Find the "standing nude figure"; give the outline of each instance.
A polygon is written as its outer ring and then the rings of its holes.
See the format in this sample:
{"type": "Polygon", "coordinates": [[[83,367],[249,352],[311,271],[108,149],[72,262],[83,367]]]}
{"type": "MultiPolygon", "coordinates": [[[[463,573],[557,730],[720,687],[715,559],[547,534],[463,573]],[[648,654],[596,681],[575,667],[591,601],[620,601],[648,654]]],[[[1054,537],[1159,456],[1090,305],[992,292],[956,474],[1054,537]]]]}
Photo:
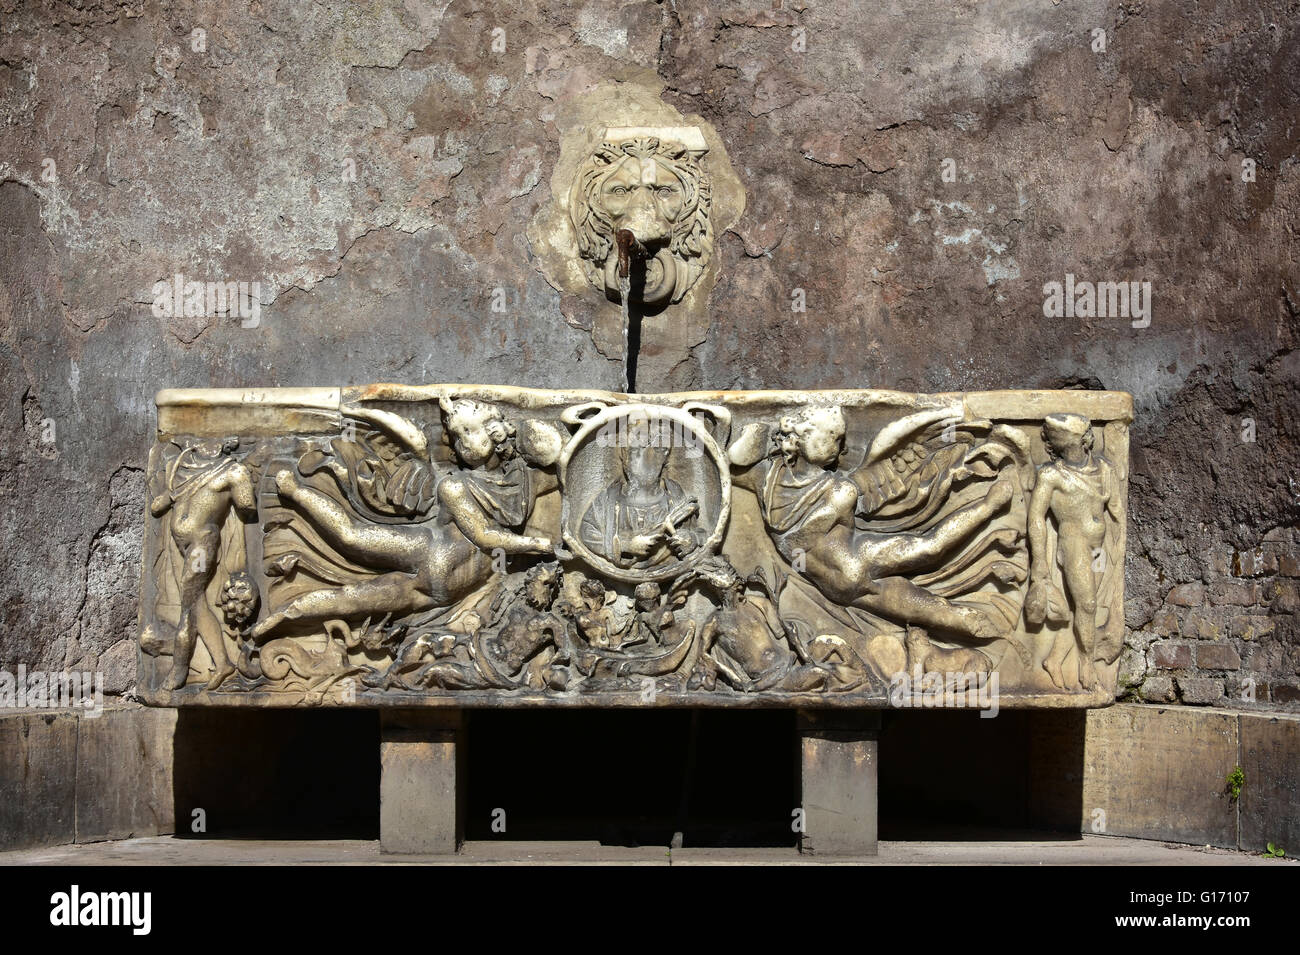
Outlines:
{"type": "Polygon", "coordinates": [[[436,488],[438,514],[425,524],[385,525],[356,520],[327,494],[302,485],[292,470],[284,469],[275,474],[276,489],[287,504],[302,514],[321,537],[349,559],[384,572],[362,581],[302,594],[255,626],[250,634],[259,644],[287,623],[391,615],[397,617],[450,606],[480,588],[494,573],[493,553],[553,555],[556,547],[550,539],[517,533],[527,520],[543,479],[552,476],[532,472],[515,447],[515,432],[497,409],[468,399],[441,401],[445,427],[460,468],[442,476],[436,488]]]}
{"type": "MultiPolygon", "coordinates": [[[[1031,559],[1030,587],[1025,606],[1026,619],[1032,626],[1042,626],[1052,604],[1051,559],[1057,557],[1073,611],[1073,630],[1078,656],[1078,675],[1081,686],[1091,689],[1099,684],[1094,665],[1096,633],[1097,587],[1093,564],[1105,541],[1107,510],[1118,520],[1120,500],[1114,468],[1102,457],[1093,453],[1094,435],[1087,418],[1074,414],[1053,414],[1046,417],[1042,433],[1051,460],[1039,468],[1029,507],[1028,532],[1031,559]],[[1056,556],[1047,547],[1047,516],[1055,521],[1057,532],[1056,556]]],[[[1067,640],[1057,640],[1043,666],[1057,687],[1064,688],[1062,665],[1072,646],[1067,640]]]]}
{"type": "Polygon", "coordinates": [[[181,613],[174,644],[173,667],[165,688],[179,690],[187,681],[197,633],[213,661],[213,673],[206,686],[213,690],[235,672],[225,648],[221,624],[208,604],[205,593],[218,568],[222,531],[232,508],[243,523],[257,520],[256,502],[250,470],[232,456],[239,446],[238,438],[230,437],[219,443],[205,443],[182,451],[168,470],[168,489],[151,500],[150,513],[157,519],[170,513],[169,531],[183,562],[179,581],[181,613]],[[189,470],[193,472],[176,483],[178,473],[189,470]]]}
{"type": "MultiPolygon", "coordinates": [[[[856,528],[855,515],[862,489],[851,474],[841,477],[836,468],[844,446],[846,423],[839,407],[809,408],[782,419],[774,438],[775,451],[736,477],[736,483],[754,490],[770,537],[783,557],[834,602],[855,606],[900,622],[936,627],[978,639],[994,639],[1002,632],[978,609],[954,603],[911,582],[905,575],[929,570],[971,537],[1011,502],[1016,491],[1012,475],[1006,472],[993,481],[982,500],[965,505],[924,533],[879,533],[856,528]]],[[[738,463],[737,442],[732,449],[733,465],[738,463]]]]}

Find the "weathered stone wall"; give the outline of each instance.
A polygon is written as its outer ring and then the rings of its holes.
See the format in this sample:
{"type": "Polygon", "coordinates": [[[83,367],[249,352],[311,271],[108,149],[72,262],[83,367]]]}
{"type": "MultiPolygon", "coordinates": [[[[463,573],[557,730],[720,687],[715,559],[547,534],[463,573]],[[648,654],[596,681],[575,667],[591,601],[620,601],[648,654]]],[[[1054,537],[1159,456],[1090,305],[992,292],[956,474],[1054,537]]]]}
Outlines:
{"type": "Polygon", "coordinates": [[[1300,208],[1300,15],[1290,2],[895,2],[477,2],[0,2],[0,500],[0,668],[103,668],[110,691],[131,685],[145,458],[159,387],[457,381],[618,388],[623,356],[601,354],[589,333],[606,301],[558,293],[544,279],[527,241],[528,224],[547,197],[565,118],[574,99],[609,80],[661,89],[663,101],[716,127],[748,196],[743,218],[720,239],[709,330],[661,381],[637,381],[640,389],[868,386],[920,391],[1070,386],[1128,390],[1136,396],[1129,546],[1127,682],[1145,698],[1209,704],[1253,686],[1257,706],[1288,705],[1300,695],[1295,523],[1300,499],[1297,213],[1300,208]],[[1151,320],[1044,317],[1044,284],[1071,274],[1081,281],[1150,281],[1151,320]],[[259,282],[258,318],[155,315],[155,283],[180,273],[188,279],[259,282]]]}
{"type": "Polygon", "coordinates": [[[1198,579],[1173,587],[1147,623],[1129,635],[1119,678],[1133,696],[1148,702],[1182,702],[1194,704],[1300,704],[1300,689],[1293,678],[1296,672],[1295,615],[1300,609],[1300,538],[1293,527],[1269,531],[1258,546],[1242,549],[1223,547],[1210,556],[1207,584],[1198,579]]]}

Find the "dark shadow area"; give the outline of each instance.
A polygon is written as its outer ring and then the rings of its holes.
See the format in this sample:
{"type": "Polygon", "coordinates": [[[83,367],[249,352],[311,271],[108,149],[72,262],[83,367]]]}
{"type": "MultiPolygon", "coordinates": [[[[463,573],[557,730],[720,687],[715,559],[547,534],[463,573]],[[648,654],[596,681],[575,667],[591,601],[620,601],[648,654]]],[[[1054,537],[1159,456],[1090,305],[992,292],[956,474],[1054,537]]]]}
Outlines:
{"type": "MultiPolygon", "coordinates": [[[[799,744],[793,710],[719,711],[652,710],[517,711],[485,710],[468,712],[462,767],[464,837],[476,841],[574,841],[626,846],[669,845],[678,832],[685,847],[793,847],[792,811],[799,803],[799,744]],[[504,810],[505,832],[492,831],[497,810],[504,810]]],[[[990,841],[1077,839],[1085,819],[1082,788],[1086,712],[1007,711],[985,721],[974,710],[892,711],[883,712],[879,749],[879,828],[881,840],[990,841]]],[[[376,711],[179,709],[175,736],[174,795],[177,835],[201,838],[314,839],[377,839],[379,834],[379,715],[376,711]],[[194,831],[195,809],[202,809],[205,831],[194,831]]]]}
{"type": "Polygon", "coordinates": [[[379,834],[379,714],[373,710],[178,709],[174,742],[174,804],[177,836],[200,838],[317,839],[377,839],[379,834]],[[197,818],[202,818],[206,831],[194,831],[197,818]]]}
{"type": "Polygon", "coordinates": [[[669,845],[678,831],[685,846],[794,846],[790,815],[797,802],[798,779],[794,762],[794,714],[790,711],[735,712],[658,710],[638,711],[613,710],[574,712],[477,711],[469,714],[465,835],[469,840],[596,841],[609,845],[669,845]],[[505,832],[492,831],[495,810],[505,810],[505,832]]]}
{"type": "Polygon", "coordinates": [[[641,312],[632,307],[629,312],[627,334],[627,344],[625,358],[627,386],[628,393],[635,393],[637,389],[636,377],[641,348],[642,332],[641,312]]]}
{"type": "MultiPolygon", "coordinates": [[[[643,302],[647,276],[645,259],[634,258],[631,265],[629,307],[626,333],[627,337],[627,346],[624,358],[628,393],[635,393],[637,389],[637,370],[642,344],[642,318],[657,316],[666,310],[670,302],[666,300],[656,303],[643,302]]],[[[606,291],[607,300],[621,307],[621,297],[613,291],[606,291]]]]}
{"type": "Polygon", "coordinates": [[[1082,711],[1002,711],[996,718],[982,719],[976,710],[890,711],[883,712],[880,742],[879,828],[881,840],[972,841],[1008,841],[1051,838],[1078,839],[1083,812],[1083,766],[1086,713],[1082,711]]]}

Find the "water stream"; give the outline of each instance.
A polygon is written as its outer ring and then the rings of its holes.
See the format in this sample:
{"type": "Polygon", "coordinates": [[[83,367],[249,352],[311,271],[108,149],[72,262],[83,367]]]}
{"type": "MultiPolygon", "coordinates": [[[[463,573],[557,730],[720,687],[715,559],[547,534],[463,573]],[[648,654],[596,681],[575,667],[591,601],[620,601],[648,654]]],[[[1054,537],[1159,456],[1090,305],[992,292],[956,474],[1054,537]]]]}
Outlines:
{"type": "Polygon", "coordinates": [[[630,302],[631,279],[629,270],[628,274],[619,276],[619,290],[621,302],[622,322],[622,334],[624,350],[623,381],[622,390],[626,393],[631,390],[630,369],[632,365],[632,357],[629,352],[630,302]]]}

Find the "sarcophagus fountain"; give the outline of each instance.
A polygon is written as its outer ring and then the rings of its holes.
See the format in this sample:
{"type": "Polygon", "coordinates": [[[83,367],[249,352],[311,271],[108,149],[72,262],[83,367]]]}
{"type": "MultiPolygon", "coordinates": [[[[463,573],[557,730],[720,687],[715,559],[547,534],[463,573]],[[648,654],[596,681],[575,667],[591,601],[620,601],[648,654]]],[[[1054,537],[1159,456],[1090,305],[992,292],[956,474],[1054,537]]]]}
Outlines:
{"type": "MultiPolygon", "coordinates": [[[[140,696],[148,703],[173,706],[380,707],[389,713],[384,773],[411,739],[455,744],[456,712],[481,707],[787,707],[804,712],[806,772],[843,746],[874,754],[874,711],[897,706],[1092,707],[1112,703],[1124,631],[1123,586],[1129,395],[1114,392],[1004,391],[917,395],[878,390],[710,392],[633,394],[462,384],[165,391],[158,394],[159,436],[150,456],[141,617],[140,696]]],[[[606,142],[579,178],[570,200],[613,207],[569,218],[580,235],[585,277],[603,293],[663,286],[665,302],[687,298],[711,249],[708,189],[688,182],[705,150],[666,145],[642,128],[618,149],[606,142]],[[654,225],[655,207],[633,208],[643,187],[667,222],[654,225]],[[679,213],[691,221],[685,239],[673,230],[679,213]]],[[[395,820],[386,848],[454,848],[452,822],[400,837],[395,820]]],[[[858,804],[859,830],[822,841],[823,849],[872,851],[875,807],[858,804]]],[[[832,791],[818,805],[847,798],[832,791]]]]}
{"type": "Polygon", "coordinates": [[[159,394],[159,439],[151,457],[141,665],[143,696],[162,705],[495,706],[753,706],[886,707],[937,688],[931,673],[996,679],[1001,706],[1090,706],[1110,702],[1123,634],[1122,584],[1128,396],[1102,392],[1001,392],[919,396],[879,391],[701,393],[642,396],[459,385],[377,385],[364,388],[166,391],[159,394]]]}

